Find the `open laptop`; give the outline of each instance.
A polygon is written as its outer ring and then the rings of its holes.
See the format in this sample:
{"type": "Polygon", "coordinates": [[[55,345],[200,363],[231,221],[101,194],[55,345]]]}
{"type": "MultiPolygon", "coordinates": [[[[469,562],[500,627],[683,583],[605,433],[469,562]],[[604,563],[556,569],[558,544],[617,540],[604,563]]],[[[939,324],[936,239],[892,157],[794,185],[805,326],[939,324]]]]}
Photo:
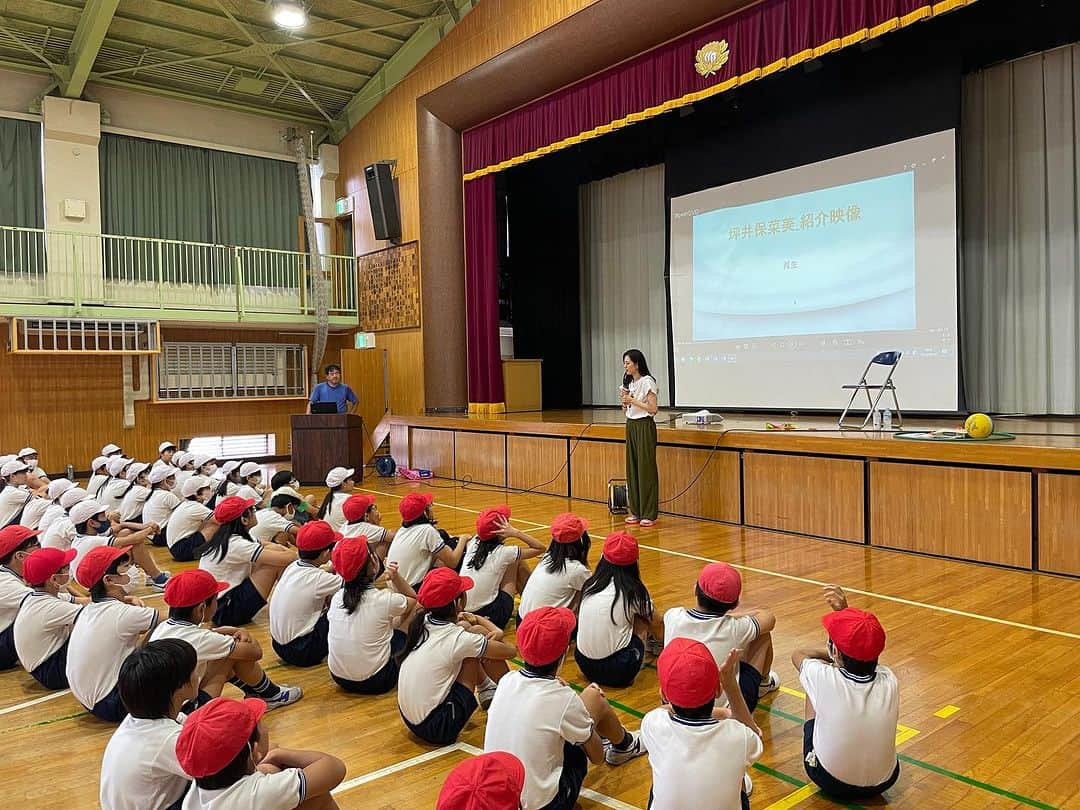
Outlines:
{"type": "Polygon", "coordinates": [[[311,414],[336,414],[338,411],[336,403],[330,402],[316,402],[311,404],[311,414]]]}

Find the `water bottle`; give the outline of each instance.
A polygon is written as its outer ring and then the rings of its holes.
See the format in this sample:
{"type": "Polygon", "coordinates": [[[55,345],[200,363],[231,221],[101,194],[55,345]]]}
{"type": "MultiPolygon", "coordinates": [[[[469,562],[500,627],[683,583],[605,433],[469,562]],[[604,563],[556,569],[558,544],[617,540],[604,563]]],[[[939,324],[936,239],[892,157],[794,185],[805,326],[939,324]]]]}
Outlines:
{"type": "Polygon", "coordinates": [[[882,426],[882,415],[880,410],[874,408],[873,415],[873,430],[880,431],[882,426]]]}
{"type": "Polygon", "coordinates": [[[892,414],[891,409],[885,409],[882,420],[882,426],[885,431],[892,431],[892,414]]]}
{"type": "Polygon", "coordinates": [[[70,481],[74,482],[75,478],[75,472],[73,464],[69,463],[66,467],[66,478],[70,481]]]}

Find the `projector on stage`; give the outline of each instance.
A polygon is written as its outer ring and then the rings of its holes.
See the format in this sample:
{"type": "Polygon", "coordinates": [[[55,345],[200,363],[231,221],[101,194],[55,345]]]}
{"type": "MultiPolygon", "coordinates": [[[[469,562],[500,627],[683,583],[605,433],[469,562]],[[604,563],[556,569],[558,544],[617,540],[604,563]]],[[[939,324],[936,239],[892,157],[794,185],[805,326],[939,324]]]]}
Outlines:
{"type": "Polygon", "coordinates": [[[719,414],[714,414],[705,409],[697,412],[684,414],[680,416],[678,421],[684,425],[693,425],[702,426],[723,423],[724,417],[719,414]]]}

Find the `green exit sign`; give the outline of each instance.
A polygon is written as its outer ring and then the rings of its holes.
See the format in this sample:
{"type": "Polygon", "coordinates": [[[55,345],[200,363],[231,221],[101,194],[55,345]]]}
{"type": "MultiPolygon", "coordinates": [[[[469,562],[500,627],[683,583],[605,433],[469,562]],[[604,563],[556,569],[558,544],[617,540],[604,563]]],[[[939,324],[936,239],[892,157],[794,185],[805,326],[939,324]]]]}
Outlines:
{"type": "Polygon", "coordinates": [[[369,349],[375,347],[375,334],[370,332],[365,333],[361,332],[354,333],[355,347],[357,349],[369,349]]]}
{"type": "Polygon", "coordinates": [[[336,216],[351,214],[353,210],[352,198],[347,196],[346,197],[338,198],[335,204],[335,212],[336,216]]]}

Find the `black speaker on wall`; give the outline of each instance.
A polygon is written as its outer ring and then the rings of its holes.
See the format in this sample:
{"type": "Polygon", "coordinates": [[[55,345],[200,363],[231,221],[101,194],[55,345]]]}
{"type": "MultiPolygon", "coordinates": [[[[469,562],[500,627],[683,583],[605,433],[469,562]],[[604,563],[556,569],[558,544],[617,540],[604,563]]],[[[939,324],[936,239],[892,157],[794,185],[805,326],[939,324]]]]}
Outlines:
{"type": "Polygon", "coordinates": [[[392,163],[380,162],[366,166],[364,171],[375,237],[380,240],[397,240],[401,238],[401,223],[392,175],[392,163]]]}

